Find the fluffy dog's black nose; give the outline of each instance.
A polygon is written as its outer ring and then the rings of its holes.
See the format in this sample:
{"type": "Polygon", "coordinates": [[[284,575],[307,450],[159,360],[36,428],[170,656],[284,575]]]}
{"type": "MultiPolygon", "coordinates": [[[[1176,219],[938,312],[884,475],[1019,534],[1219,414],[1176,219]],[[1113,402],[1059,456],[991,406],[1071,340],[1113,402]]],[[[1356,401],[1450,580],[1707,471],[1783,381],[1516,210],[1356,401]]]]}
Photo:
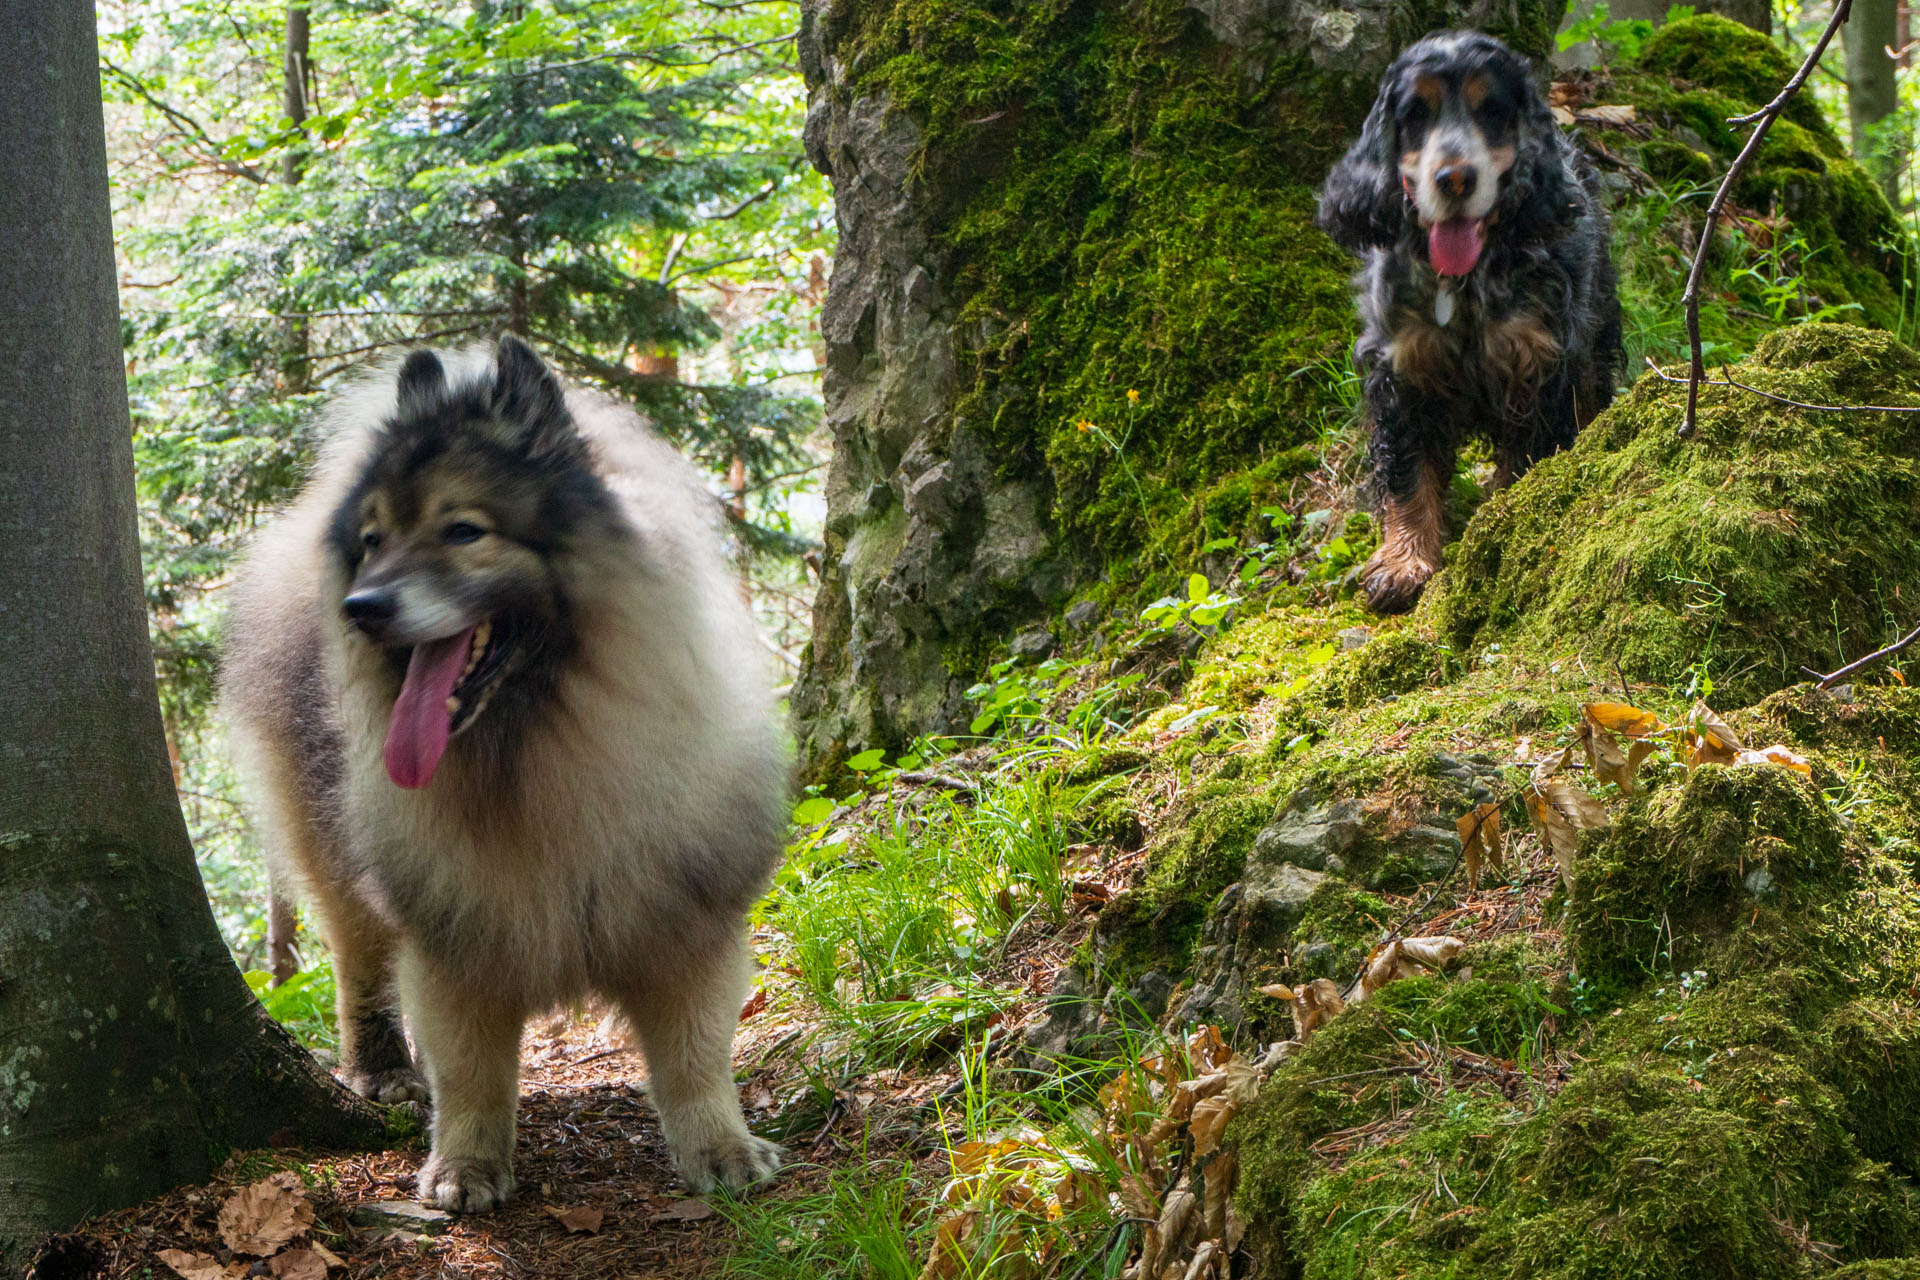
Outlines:
{"type": "Polygon", "coordinates": [[[1468,164],[1456,164],[1441,168],[1436,175],[1436,181],[1443,191],[1455,199],[1465,199],[1473,194],[1477,181],[1477,173],[1474,167],[1468,164]]]}
{"type": "Polygon", "coordinates": [[[344,611],[351,622],[362,631],[371,635],[376,634],[391,624],[397,612],[397,602],[393,592],[386,589],[368,589],[348,594],[343,603],[344,611]]]}

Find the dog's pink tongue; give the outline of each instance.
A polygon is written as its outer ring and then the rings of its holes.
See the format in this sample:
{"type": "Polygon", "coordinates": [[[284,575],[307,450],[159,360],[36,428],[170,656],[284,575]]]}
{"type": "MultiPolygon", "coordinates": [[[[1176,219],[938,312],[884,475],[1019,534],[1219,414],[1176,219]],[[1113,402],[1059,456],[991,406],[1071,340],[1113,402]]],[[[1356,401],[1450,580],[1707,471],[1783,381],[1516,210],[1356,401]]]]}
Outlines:
{"type": "Polygon", "coordinates": [[[1430,257],[1435,270],[1442,275],[1458,277],[1468,274],[1476,263],[1483,249],[1483,219],[1456,218],[1432,224],[1429,234],[1430,257]]]}
{"type": "Polygon", "coordinates": [[[403,788],[416,789],[428,786],[450,740],[452,715],[446,704],[462,674],[474,631],[470,628],[456,636],[415,645],[401,691],[393,707],[384,752],[385,767],[394,783],[403,788]]]}

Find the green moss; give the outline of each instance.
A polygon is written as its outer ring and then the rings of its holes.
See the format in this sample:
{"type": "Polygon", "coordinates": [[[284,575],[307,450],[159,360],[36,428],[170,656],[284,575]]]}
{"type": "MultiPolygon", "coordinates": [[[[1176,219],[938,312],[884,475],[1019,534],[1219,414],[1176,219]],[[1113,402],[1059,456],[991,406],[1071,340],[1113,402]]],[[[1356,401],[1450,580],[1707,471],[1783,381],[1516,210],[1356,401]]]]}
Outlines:
{"type": "Polygon", "coordinates": [[[1584,848],[1577,861],[1569,919],[1575,965],[1582,977],[1609,990],[1637,985],[1644,979],[1732,962],[1728,950],[1737,951],[1743,966],[1818,963],[1807,929],[1822,907],[1836,897],[1845,873],[1842,829],[1811,785],[1784,768],[1702,766],[1680,788],[1668,788],[1626,814],[1584,848]]]}
{"type": "MultiPolygon", "coordinates": [[[[1874,648],[1904,623],[1920,585],[1920,527],[1911,519],[1920,491],[1920,419],[1911,414],[1834,414],[1797,411],[1740,390],[1705,390],[1695,439],[1678,439],[1683,390],[1648,376],[1582,435],[1572,450],[1548,460],[1483,506],[1424,599],[1419,616],[1470,655],[1496,640],[1558,655],[1573,651],[1598,671],[1618,667],[1633,681],[1680,683],[1692,669],[1710,672],[1721,704],[1749,701],[1799,679],[1799,669],[1874,648]]],[[[1776,332],[1733,375],[1747,384],[1814,403],[1912,403],[1920,389],[1920,357],[1886,335],[1845,326],[1809,325],[1776,332]]]]}
{"type": "Polygon", "coordinates": [[[1351,707],[1408,693],[1428,685],[1446,683],[1459,669],[1451,648],[1434,640],[1431,633],[1404,627],[1379,633],[1364,646],[1333,659],[1316,689],[1317,696],[1333,707],[1351,707]]]}
{"type": "MultiPolygon", "coordinates": [[[[1758,106],[1771,100],[1797,69],[1795,61],[1763,33],[1715,14],[1703,14],[1663,25],[1641,53],[1640,64],[1645,70],[1717,91],[1758,106]]],[[[1790,101],[1781,118],[1835,141],[1815,102],[1803,93],[1790,101]]]]}

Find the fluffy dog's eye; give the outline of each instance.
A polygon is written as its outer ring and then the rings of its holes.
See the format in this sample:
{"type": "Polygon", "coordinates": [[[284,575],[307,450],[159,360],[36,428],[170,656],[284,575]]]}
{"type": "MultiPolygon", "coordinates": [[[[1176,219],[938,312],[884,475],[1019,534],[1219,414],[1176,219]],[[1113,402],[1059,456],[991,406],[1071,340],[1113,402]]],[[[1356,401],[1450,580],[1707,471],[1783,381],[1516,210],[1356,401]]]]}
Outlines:
{"type": "Polygon", "coordinates": [[[362,542],[364,547],[370,550],[378,547],[383,539],[379,529],[366,529],[362,535],[362,542]]]}
{"type": "Polygon", "coordinates": [[[458,521],[447,526],[443,532],[443,540],[449,545],[461,545],[473,543],[485,536],[486,530],[474,523],[465,521],[458,521]]]}

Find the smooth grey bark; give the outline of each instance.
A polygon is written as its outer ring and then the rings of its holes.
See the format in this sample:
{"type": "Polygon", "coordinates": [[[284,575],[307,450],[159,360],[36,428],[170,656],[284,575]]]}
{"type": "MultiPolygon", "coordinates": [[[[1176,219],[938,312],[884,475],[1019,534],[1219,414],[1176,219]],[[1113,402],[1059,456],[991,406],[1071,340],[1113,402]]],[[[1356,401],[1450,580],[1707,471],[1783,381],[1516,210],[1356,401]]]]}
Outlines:
{"type": "Polygon", "coordinates": [[[0,0],[0,664],[0,1191],[0,1264],[17,1274],[44,1234],[206,1174],[227,1148],[263,1145],[280,1129],[317,1144],[365,1141],[381,1135],[379,1114],[332,1083],[252,999],[223,945],[202,887],[170,777],[144,614],[93,13],[90,0],[0,0]]]}
{"type": "Polygon", "coordinates": [[[1879,136],[1878,126],[1898,110],[1897,63],[1886,51],[1897,46],[1899,0],[1856,0],[1843,30],[1852,150],[1856,158],[1873,174],[1890,200],[1899,203],[1899,178],[1909,146],[1904,140],[1879,136]]]}

